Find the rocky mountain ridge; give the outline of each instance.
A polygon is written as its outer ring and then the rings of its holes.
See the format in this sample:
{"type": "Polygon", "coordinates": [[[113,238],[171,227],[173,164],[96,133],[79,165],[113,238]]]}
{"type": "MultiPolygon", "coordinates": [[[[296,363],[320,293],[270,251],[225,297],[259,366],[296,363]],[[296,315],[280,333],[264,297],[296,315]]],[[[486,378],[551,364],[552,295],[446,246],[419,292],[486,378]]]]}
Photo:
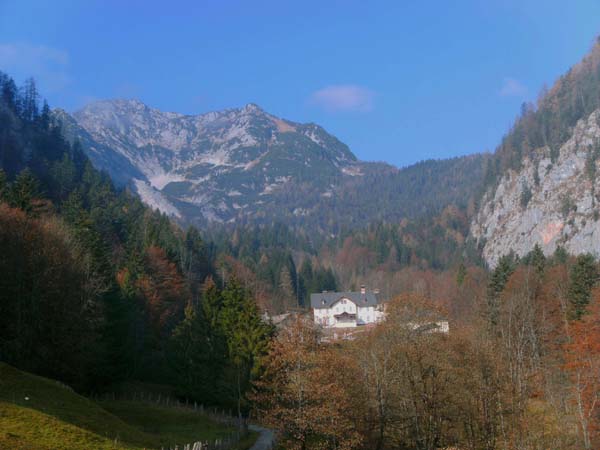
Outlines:
{"type": "Polygon", "coordinates": [[[378,221],[394,223],[406,218],[413,219],[440,213],[447,205],[454,204],[464,207],[483,177],[483,169],[487,154],[435,161],[424,161],[401,170],[385,163],[360,162],[347,146],[316,124],[303,124],[279,118],[252,104],[239,108],[193,116],[160,111],[135,100],[108,100],[91,104],[72,115],[60,110],[53,112],[62,124],[65,136],[72,141],[78,139],[96,167],[107,172],[119,185],[128,186],[139,194],[143,201],[182,222],[203,225],[211,223],[255,224],[281,222],[322,236],[339,234],[343,229],[362,227],[378,221]]]}
{"type": "Polygon", "coordinates": [[[554,155],[548,146],[536,150],[531,157],[525,157],[520,171],[508,171],[501,179],[496,189],[486,194],[482,200],[481,207],[471,226],[471,234],[481,246],[485,260],[493,267],[502,255],[512,252],[519,256],[525,256],[537,243],[547,255],[553,253],[559,245],[572,254],[590,253],[600,256],[600,195],[596,187],[596,176],[600,151],[600,108],[577,123],[570,137],[554,155]]]}
{"type": "MultiPolygon", "coordinates": [[[[267,113],[255,104],[249,104],[242,108],[213,112],[194,116],[162,111],[150,107],[137,100],[109,100],[92,103],[70,116],[62,111],[55,112],[63,123],[67,134],[83,141],[86,151],[96,165],[105,170],[118,182],[132,185],[146,203],[172,216],[199,218],[221,222],[231,221],[242,215],[252,215],[285,185],[307,181],[320,184],[331,178],[362,175],[361,166],[347,146],[315,124],[300,124],[282,119],[267,113]]],[[[325,194],[328,188],[325,183],[321,188],[325,194]]]]}

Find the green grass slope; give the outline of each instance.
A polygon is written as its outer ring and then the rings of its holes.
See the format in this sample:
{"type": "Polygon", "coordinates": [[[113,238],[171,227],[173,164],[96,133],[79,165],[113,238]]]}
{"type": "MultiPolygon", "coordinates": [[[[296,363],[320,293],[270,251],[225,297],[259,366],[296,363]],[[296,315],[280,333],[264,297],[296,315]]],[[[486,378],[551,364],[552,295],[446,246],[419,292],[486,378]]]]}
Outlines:
{"type": "MultiPolygon", "coordinates": [[[[75,393],[70,389],[55,381],[23,372],[0,362],[0,449],[62,450],[73,449],[117,449],[130,450],[160,448],[226,436],[232,429],[216,423],[201,414],[186,409],[162,407],[140,402],[104,401],[99,404],[75,393]]],[[[245,440],[250,445],[253,441],[252,436],[245,440]]]]}

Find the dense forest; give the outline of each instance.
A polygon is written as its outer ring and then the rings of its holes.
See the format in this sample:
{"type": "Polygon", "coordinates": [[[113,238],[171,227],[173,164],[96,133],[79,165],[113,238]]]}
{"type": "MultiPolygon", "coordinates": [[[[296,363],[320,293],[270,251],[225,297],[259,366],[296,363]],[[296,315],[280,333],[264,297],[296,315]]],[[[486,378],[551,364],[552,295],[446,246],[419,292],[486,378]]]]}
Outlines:
{"type": "Polygon", "coordinates": [[[380,163],[361,163],[362,175],[321,180],[317,183],[299,183],[291,182],[274,193],[272,201],[261,205],[261,216],[252,218],[240,217],[237,222],[271,224],[274,216],[298,232],[310,233],[316,244],[326,242],[329,236],[336,235],[349,230],[360,230],[374,223],[395,223],[401,220],[425,221],[439,214],[450,205],[465,209],[477,199],[483,188],[484,178],[491,154],[476,154],[442,160],[429,160],[399,169],[380,163]],[[465,172],[471,176],[465,177],[465,172]]]}

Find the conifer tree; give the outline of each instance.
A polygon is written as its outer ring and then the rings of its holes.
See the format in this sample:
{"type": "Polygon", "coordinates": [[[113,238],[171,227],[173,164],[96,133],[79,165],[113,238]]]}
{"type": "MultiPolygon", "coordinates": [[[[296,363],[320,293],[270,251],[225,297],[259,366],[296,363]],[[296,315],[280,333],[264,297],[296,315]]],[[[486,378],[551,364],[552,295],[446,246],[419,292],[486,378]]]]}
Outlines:
{"type": "Polygon", "coordinates": [[[289,306],[295,304],[293,282],[288,267],[285,266],[281,268],[279,280],[280,280],[279,285],[280,290],[283,297],[283,302],[284,306],[289,306]]]}
{"type": "Polygon", "coordinates": [[[459,266],[456,277],[456,281],[458,286],[462,286],[463,283],[467,274],[466,268],[463,262],[459,266]]]}
{"type": "Polygon", "coordinates": [[[515,262],[513,253],[508,255],[505,255],[500,258],[497,265],[492,273],[488,286],[487,298],[488,302],[490,324],[495,325],[497,321],[497,317],[499,312],[499,297],[505,286],[510,276],[515,271],[515,262]]]}
{"type": "Polygon", "coordinates": [[[32,200],[39,195],[39,182],[33,174],[31,170],[25,169],[21,171],[12,184],[9,195],[10,203],[13,207],[19,208],[27,212],[31,212],[33,208],[32,200]]]}
{"type": "Polygon", "coordinates": [[[6,174],[0,167],[0,202],[5,201],[8,199],[9,186],[6,174]]]}
{"type": "Polygon", "coordinates": [[[21,110],[21,115],[24,120],[28,122],[34,122],[38,118],[39,112],[38,106],[39,96],[34,78],[28,78],[25,82],[23,89],[22,101],[21,110]]]}
{"type": "Polygon", "coordinates": [[[584,254],[578,256],[570,272],[570,282],[568,292],[569,300],[572,307],[572,316],[578,320],[583,315],[589,302],[592,289],[598,281],[599,277],[598,268],[594,257],[590,254],[584,254]]]}
{"type": "Polygon", "coordinates": [[[238,417],[247,409],[246,393],[253,378],[259,375],[261,366],[260,361],[267,351],[270,338],[273,333],[272,327],[263,321],[253,300],[234,277],[227,284],[222,293],[223,302],[221,322],[227,343],[229,359],[233,369],[233,384],[236,388],[236,398],[238,417]]]}
{"type": "Polygon", "coordinates": [[[526,264],[533,267],[539,275],[543,274],[546,264],[546,258],[539,244],[537,242],[533,248],[525,257],[523,261],[526,264]]]}
{"type": "Polygon", "coordinates": [[[184,394],[197,400],[211,404],[220,404],[226,396],[224,373],[225,365],[225,342],[218,328],[213,328],[211,322],[204,316],[203,309],[190,304],[186,307],[184,320],[175,329],[171,339],[169,357],[177,382],[184,394]]]}

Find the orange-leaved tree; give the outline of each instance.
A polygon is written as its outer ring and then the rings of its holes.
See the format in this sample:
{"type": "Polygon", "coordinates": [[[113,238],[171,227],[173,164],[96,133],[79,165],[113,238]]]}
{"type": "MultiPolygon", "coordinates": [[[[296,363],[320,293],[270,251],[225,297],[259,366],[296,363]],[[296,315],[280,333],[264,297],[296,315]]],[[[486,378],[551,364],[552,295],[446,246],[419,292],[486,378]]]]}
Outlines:
{"type": "Polygon", "coordinates": [[[580,431],[585,449],[597,448],[600,443],[600,298],[600,289],[596,288],[592,293],[592,297],[587,312],[578,320],[572,321],[570,329],[572,338],[564,345],[565,351],[565,367],[571,378],[571,389],[580,431]]]}
{"type": "Polygon", "coordinates": [[[279,332],[266,359],[263,377],[254,384],[256,389],[254,397],[258,415],[267,424],[280,431],[282,442],[286,449],[355,449],[360,443],[360,436],[355,430],[347,415],[351,400],[338,379],[346,375],[338,369],[342,363],[338,364],[338,355],[319,341],[319,335],[313,325],[300,317],[296,322],[279,332]]]}

